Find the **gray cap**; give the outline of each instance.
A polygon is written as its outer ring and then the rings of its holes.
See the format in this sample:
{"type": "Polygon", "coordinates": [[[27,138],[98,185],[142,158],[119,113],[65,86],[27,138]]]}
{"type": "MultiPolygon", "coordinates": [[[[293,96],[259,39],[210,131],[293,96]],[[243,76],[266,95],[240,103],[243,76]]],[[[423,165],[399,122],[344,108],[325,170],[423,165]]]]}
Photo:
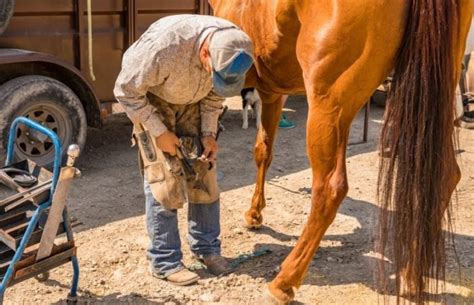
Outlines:
{"type": "Polygon", "coordinates": [[[209,45],[210,55],[212,63],[214,91],[221,96],[228,97],[238,95],[243,87],[245,82],[245,73],[249,70],[253,63],[253,45],[249,36],[244,32],[236,28],[225,28],[216,31],[212,34],[209,45]]]}

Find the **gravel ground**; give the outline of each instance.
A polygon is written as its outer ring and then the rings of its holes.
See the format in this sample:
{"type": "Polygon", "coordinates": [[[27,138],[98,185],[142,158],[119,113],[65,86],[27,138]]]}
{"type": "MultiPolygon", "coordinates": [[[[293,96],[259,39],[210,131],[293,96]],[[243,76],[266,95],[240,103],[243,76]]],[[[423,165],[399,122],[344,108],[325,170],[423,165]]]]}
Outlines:
{"type": "MultiPolygon", "coordinates": [[[[298,125],[294,130],[280,130],[275,149],[275,158],[267,176],[266,194],[267,206],[264,212],[264,227],[258,231],[249,231],[243,228],[243,213],[248,208],[254,187],[255,173],[252,151],[256,131],[251,120],[249,130],[241,130],[240,99],[229,100],[230,110],[224,121],[227,130],[220,139],[220,170],[225,174],[221,184],[223,254],[230,258],[268,248],[271,253],[243,262],[232,275],[219,278],[213,277],[204,270],[198,270],[202,277],[197,285],[181,288],[170,285],[149,275],[145,252],[148,243],[144,221],[144,197],[136,162],[136,151],[130,147],[131,126],[124,114],[111,117],[101,130],[89,129],[88,144],[78,165],[84,176],[75,182],[69,200],[70,213],[83,224],[74,228],[81,270],[79,304],[254,304],[268,282],[276,275],[279,265],[297,240],[310,208],[310,174],[305,148],[305,126],[307,107],[305,97],[292,97],[286,107],[286,115],[298,125]]],[[[350,190],[311,264],[306,280],[297,292],[295,304],[375,304],[383,299],[375,288],[373,272],[377,257],[372,251],[371,234],[375,217],[379,210],[375,200],[375,188],[378,169],[378,155],[376,150],[382,110],[375,107],[371,113],[369,143],[349,145],[347,162],[350,190]]],[[[458,187],[458,201],[454,204],[455,240],[460,261],[461,277],[451,255],[445,293],[448,304],[474,304],[474,207],[474,130],[460,130],[461,149],[459,154],[463,177],[458,187]]],[[[71,267],[67,265],[53,270],[48,281],[40,283],[33,279],[19,284],[7,290],[5,304],[64,304],[72,273],[71,267]]],[[[363,118],[362,112],[353,125],[351,143],[361,141],[363,118]]],[[[186,209],[180,212],[180,229],[182,240],[186,240],[186,209]]],[[[197,263],[191,259],[188,247],[184,244],[185,263],[191,265],[197,263]]]]}

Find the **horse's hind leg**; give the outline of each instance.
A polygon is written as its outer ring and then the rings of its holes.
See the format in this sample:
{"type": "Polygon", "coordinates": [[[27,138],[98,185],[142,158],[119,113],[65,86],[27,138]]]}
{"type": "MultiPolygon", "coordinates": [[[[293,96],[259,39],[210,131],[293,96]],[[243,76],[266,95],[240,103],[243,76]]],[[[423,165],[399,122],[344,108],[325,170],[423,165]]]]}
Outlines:
{"type": "Polygon", "coordinates": [[[262,221],[262,216],[261,212],[265,206],[264,188],[266,172],[272,160],[272,148],[275,137],[276,131],[281,114],[283,97],[281,95],[273,94],[268,94],[259,92],[262,101],[261,124],[257,134],[257,136],[254,153],[255,160],[257,167],[256,187],[255,188],[250,209],[245,213],[246,225],[250,228],[260,228],[262,221]]]}
{"type": "Polygon", "coordinates": [[[323,101],[317,96],[308,96],[309,110],[307,128],[307,141],[308,153],[312,169],[313,178],[312,187],[312,206],[308,221],[295,247],[283,263],[281,271],[269,286],[271,294],[285,303],[293,298],[293,287],[298,287],[303,279],[312,258],[323,236],[335,217],[339,206],[348,191],[345,162],[345,153],[349,132],[350,123],[356,111],[347,107],[335,105],[331,99],[323,101]]]}
{"type": "MultiPolygon", "coordinates": [[[[269,293],[280,303],[287,303],[293,298],[293,287],[300,287],[311,261],[326,231],[335,218],[339,207],[348,191],[345,157],[351,122],[375,89],[383,80],[392,68],[396,50],[383,51],[382,47],[387,43],[395,44],[391,39],[400,39],[400,35],[372,35],[378,39],[383,38],[380,44],[373,41],[362,43],[366,34],[363,27],[354,27],[349,31],[343,23],[340,28],[331,29],[337,34],[329,35],[315,35],[313,25],[309,24],[302,28],[297,50],[300,63],[303,70],[309,109],[307,124],[307,150],[313,175],[311,201],[311,210],[306,224],[295,246],[282,264],[280,272],[269,285],[269,293]],[[342,45],[339,41],[346,41],[342,45]],[[351,46],[350,53],[347,46],[351,46]],[[316,41],[311,39],[321,39],[316,41]]],[[[325,29],[326,33],[331,31],[325,29]]]]}

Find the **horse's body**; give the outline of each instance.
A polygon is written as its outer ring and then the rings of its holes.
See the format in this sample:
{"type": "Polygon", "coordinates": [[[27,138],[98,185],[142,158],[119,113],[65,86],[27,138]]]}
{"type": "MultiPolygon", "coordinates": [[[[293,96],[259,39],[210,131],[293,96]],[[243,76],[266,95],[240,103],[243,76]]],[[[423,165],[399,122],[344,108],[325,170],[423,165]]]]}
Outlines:
{"type": "MultiPolygon", "coordinates": [[[[251,207],[245,214],[247,226],[259,227],[263,221],[261,212],[265,205],[264,188],[265,174],[271,162],[273,141],[280,116],[284,95],[306,93],[309,106],[307,129],[307,148],[313,176],[312,189],[312,209],[307,223],[295,247],[283,263],[280,272],[268,287],[275,301],[286,303],[293,297],[293,288],[300,285],[323,235],[336,216],[337,210],[348,190],[345,163],[345,155],[351,122],[359,110],[390,71],[395,70],[397,83],[386,119],[382,143],[389,143],[392,152],[387,166],[388,172],[382,172],[382,202],[396,210],[393,224],[388,218],[383,221],[400,241],[394,245],[403,249],[394,252],[397,275],[403,272],[419,303],[424,301],[422,291],[426,284],[424,276],[431,276],[437,279],[443,277],[444,257],[442,238],[442,218],[459,177],[452,144],[453,124],[452,100],[472,11],[472,0],[415,0],[409,1],[357,0],[209,0],[216,15],[231,20],[249,34],[255,45],[255,66],[248,74],[247,85],[258,88],[263,102],[262,125],[258,132],[255,150],[255,157],[258,169],[256,187],[251,207]],[[392,182],[393,171],[399,173],[392,182]],[[407,207],[410,215],[402,214],[407,207]]],[[[383,242],[394,235],[382,234],[383,242]]],[[[397,281],[397,296],[401,290],[397,281]]]]}

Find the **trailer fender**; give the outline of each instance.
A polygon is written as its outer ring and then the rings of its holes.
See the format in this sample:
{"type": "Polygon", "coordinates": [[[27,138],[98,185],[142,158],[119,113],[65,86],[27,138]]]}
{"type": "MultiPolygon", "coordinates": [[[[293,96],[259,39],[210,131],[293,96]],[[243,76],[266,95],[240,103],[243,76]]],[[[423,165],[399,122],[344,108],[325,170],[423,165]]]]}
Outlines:
{"type": "Polygon", "coordinates": [[[47,54],[19,49],[0,49],[0,68],[2,72],[0,75],[0,84],[17,77],[28,75],[39,75],[51,77],[67,85],[80,99],[86,113],[88,125],[92,127],[102,127],[102,122],[100,108],[100,102],[90,83],[82,74],[79,70],[72,65],[56,57],[47,54]]]}

